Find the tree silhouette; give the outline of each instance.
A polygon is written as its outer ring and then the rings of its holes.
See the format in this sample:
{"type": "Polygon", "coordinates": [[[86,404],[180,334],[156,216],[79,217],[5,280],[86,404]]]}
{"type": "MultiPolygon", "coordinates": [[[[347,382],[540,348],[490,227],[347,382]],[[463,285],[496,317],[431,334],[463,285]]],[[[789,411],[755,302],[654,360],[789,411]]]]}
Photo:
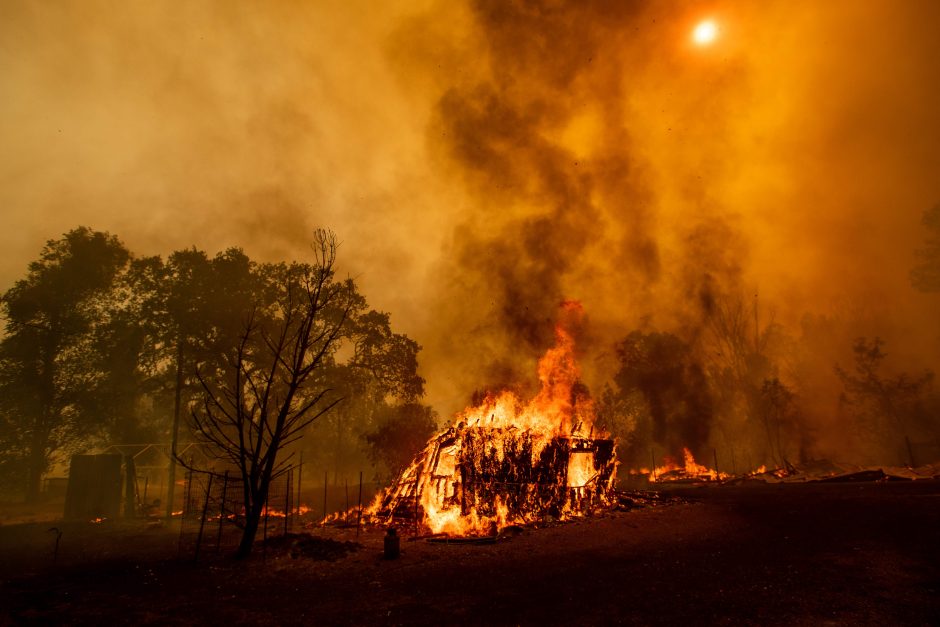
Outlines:
{"type": "Polygon", "coordinates": [[[412,402],[398,405],[384,405],[377,412],[375,429],[362,437],[369,446],[369,456],[374,462],[383,464],[390,477],[394,478],[410,463],[416,454],[422,450],[438,428],[436,414],[431,407],[412,402]]]}
{"type": "Polygon", "coordinates": [[[66,233],[61,239],[48,241],[38,260],[31,263],[27,277],[17,282],[2,298],[2,309],[7,321],[6,336],[0,344],[0,410],[5,416],[4,446],[19,449],[28,470],[27,500],[38,498],[42,476],[60,455],[81,443],[81,438],[95,428],[89,407],[89,394],[100,381],[100,372],[92,342],[92,334],[100,317],[100,308],[115,280],[130,259],[129,251],[113,236],[81,227],[66,233]]]}
{"type": "Polygon", "coordinates": [[[201,406],[191,413],[196,435],[216,458],[235,466],[241,474],[246,515],[245,527],[236,556],[242,558],[250,554],[272,480],[285,470],[289,456],[280,455],[283,449],[303,436],[306,427],[335,406],[341,399],[328,388],[316,385],[317,376],[332,357],[348,318],[354,292],[351,281],[339,283],[333,280],[337,246],[335,235],[327,230],[317,230],[313,247],[315,260],[313,265],[295,264],[285,267],[274,306],[255,309],[250,315],[236,344],[227,352],[227,368],[216,367],[210,362],[201,363],[197,375],[203,391],[201,406]]]}
{"type": "Polygon", "coordinates": [[[929,390],[933,380],[933,373],[927,370],[917,377],[904,372],[895,376],[884,376],[880,371],[887,354],[882,350],[885,342],[877,337],[870,341],[862,336],[856,340],[853,346],[855,357],[855,372],[849,372],[836,365],[835,369],[844,386],[843,401],[857,409],[859,422],[876,436],[888,442],[896,442],[907,437],[921,408],[923,397],[929,390]]]}
{"type": "Polygon", "coordinates": [[[225,352],[239,341],[246,309],[251,302],[270,302],[265,285],[255,264],[240,249],[230,248],[210,260],[205,252],[193,248],[175,252],[168,258],[165,268],[165,282],[154,305],[157,326],[162,329],[161,344],[171,353],[166,356],[173,364],[173,421],[171,431],[171,446],[166,513],[169,518],[174,507],[175,469],[181,419],[189,402],[202,388],[197,380],[196,363],[202,363],[204,368],[214,368],[217,377],[223,377],[226,371],[225,352]]]}
{"type": "Polygon", "coordinates": [[[650,429],[652,440],[664,446],[671,455],[681,457],[683,446],[697,452],[706,443],[713,418],[713,400],[704,369],[688,344],[675,335],[669,333],[633,331],[615,347],[621,366],[613,378],[625,403],[632,391],[639,391],[646,401],[651,422],[650,429]]]}
{"type": "MultiPolygon", "coordinates": [[[[417,374],[419,345],[406,336],[392,332],[388,313],[367,310],[365,299],[357,300],[344,331],[344,360],[337,360],[323,369],[323,384],[334,389],[347,400],[314,428],[321,440],[329,445],[321,451],[320,460],[316,456],[307,459],[318,461],[333,471],[335,479],[343,471],[362,463],[362,449],[366,436],[388,421],[389,413],[403,406],[417,405],[417,399],[423,394],[424,380],[417,374]]],[[[382,463],[382,458],[376,457],[370,443],[365,451],[372,463],[382,463]]],[[[407,430],[414,430],[406,421],[401,425],[407,430]]],[[[409,453],[414,454],[420,446],[409,453]]],[[[419,431],[426,433],[422,426],[419,431]]]]}
{"type": "Polygon", "coordinates": [[[778,379],[774,377],[763,382],[760,393],[760,415],[764,428],[770,456],[776,466],[780,468],[787,460],[785,446],[781,434],[791,428],[794,421],[795,401],[795,395],[792,390],[778,379]]]}

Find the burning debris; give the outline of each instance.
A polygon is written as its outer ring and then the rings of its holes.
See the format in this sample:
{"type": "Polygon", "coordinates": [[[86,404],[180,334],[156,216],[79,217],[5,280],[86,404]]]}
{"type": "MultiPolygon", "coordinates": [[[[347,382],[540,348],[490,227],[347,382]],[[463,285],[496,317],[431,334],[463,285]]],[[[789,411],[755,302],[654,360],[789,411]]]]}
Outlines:
{"type": "Polygon", "coordinates": [[[683,462],[681,466],[673,459],[667,457],[663,466],[656,468],[649,473],[649,482],[681,482],[718,481],[724,481],[732,477],[728,473],[720,472],[715,469],[709,468],[696,462],[693,455],[688,448],[683,448],[683,462]]]}
{"type": "Polygon", "coordinates": [[[940,464],[929,464],[915,468],[890,466],[861,466],[824,460],[815,460],[794,464],[785,459],[782,467],[772,468],[762,465],[752,471],[736,475],[717,471],[697,463],[687,447],[684,451],[684,463],[680,465],[667,456],[664,465],[652,469],[646,468],[630,469],[628,475],[646,477],[651,484],[683,483],[727,485],[737,485],[743,482],[778,483],[799,483],[822,482],[826,483],[888,481],[907,481],[928,480],[940,478],[940,464]]]}
{"type": "Polygon", "coordinates": [[[370,512],[377,522],[407,521],[431,532],[460,536],[490,534],[507,525],[531,523],[549,516],[558,519],[589,513],[594,507],[610,505],[616,466],[615,443],[604,434],[595,433],[593,403],[579,378],[570,323],[578,322],[582,313],[581,305],[574,302],[565,302],[563,322],[555,326],[555,345],[539,360],[538,371],[541,390],[526,404],[510,391],[488,395],[481,404],[458,413],[455,424],[433,438],[392,486],[378,496],[370,512]]]}

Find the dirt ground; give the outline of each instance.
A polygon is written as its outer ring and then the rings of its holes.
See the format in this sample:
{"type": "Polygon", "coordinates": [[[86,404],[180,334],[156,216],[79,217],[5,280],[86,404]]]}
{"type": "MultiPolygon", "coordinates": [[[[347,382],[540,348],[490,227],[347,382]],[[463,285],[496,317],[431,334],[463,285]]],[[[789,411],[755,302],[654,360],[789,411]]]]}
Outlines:
{"type": "MultiPolygon", "coordinates": [[[[329,562],[289,554],[289,542],[270,547],[266,554],[241,563],[207,549],[196,564],[189,549],[178,555],[179,527],[148,527],[142,523],[55,524],[62,532],[57,562],[51,561],[55,535],[46,523],[0,525],[0,624],[307,624],[322,625],[345,624],[612,624],[907,625],[940,624],[940,481],[844,484],[756,485],[678,489],[682,503],[607,515],[525,531],[488,545],[437,544],[403,537],[400,560],[382,560],[382,530],[371,530],[358,537],[361,549],[329,562]]],[[[356,541],[355,530],[330,529],[313,533],[343,541],[356,541]]]]}

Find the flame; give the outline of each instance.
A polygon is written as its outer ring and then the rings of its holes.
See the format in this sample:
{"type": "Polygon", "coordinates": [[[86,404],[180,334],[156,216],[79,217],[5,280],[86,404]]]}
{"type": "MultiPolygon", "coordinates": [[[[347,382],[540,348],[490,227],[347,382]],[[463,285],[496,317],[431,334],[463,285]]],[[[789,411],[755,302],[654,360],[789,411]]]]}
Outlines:
{"type": "Polygon", "coordinates": [[[730,478],[729,474],[712,469],[697,463],[688,448],[683,448],[683,462],[681,466],[673,459],[666,457],[664,465],[656,468],[650,473],[649,478],[650,482],[660,482],[684,479],[693,479],[711,481],[720,481],[730,478]]]}
{"type": "Polygon", "coordinates": [[[549,511],[561,518],[577,515],[585,503],[603,502],[614,480],[616,462],[612,440],[594,440],[594,404],[579,381],[581,372],[575,357],[575,342],[571,328],[579,323],[584,312],[579,302],[563,302],[561,321],[555,326],[555,343],[537,363],[540,391],[526,403],[510,390],[488,394],[480,404],[457,413],[453,425],[436,435],[390,488],[378,495],[366,514],[389,522],[402,510],[432,533],[458,535],[489,533],[507,525],[531,522],[549,511]]]}
{"type": "Polygon", "coordinates": [[[570,454],[567,472],[567,486],[575,488],[580,488],[586,486],[594,477],[596,473],[592,456],[587,452],[579,452],[570,454]]]}
{"type": "MultiPolygon", "coordinates": [[[[532,400],[525,404],[512,392],[507,390],[495,395],[488,395],[479,406],[466,409],[457,415],[457,420],[471,426],[483,426],[493,428],[516,429],[536,433],[544,444],[554,436],[578,435],[593,424],[594,416],[593,400],[583,394],[573,398],[572,390],[580,377],[580,370],[574,355],[575,342],[569,329],[561,322],[555,326],[555,344],[539,361],[537,370],[541,390],[532,400]]],[[[569,320],[579,321],[584,312],[579,302],[566,301],[561,305],[569,320]]]]}

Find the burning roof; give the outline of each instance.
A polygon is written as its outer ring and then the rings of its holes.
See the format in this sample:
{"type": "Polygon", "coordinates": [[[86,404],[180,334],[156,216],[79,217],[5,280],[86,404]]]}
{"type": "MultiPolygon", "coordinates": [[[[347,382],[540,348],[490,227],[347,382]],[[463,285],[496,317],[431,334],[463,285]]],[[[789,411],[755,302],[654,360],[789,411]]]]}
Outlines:
{"type": "Polygon", "coordinates": [[[509,391],[488,395],[482,403],[458,413],[454,425],[435,436],[389,489],[378,496],[371,512],[384,522],[407,519],[435,533],[462,535],[490,533],[494,527],[531,522],[547,516],[563,518],[591,511],[595,506],[608,504],[616,469],[615,442],[602,433],[595,434],[593,402],[579,380],[580,371],[575,358],[571,325],[579,320],[583,310],[577,302],[564,302],[562,322],[555,326],[555,343],[537,364],[541,391],[526,403],[509,391]]]}

